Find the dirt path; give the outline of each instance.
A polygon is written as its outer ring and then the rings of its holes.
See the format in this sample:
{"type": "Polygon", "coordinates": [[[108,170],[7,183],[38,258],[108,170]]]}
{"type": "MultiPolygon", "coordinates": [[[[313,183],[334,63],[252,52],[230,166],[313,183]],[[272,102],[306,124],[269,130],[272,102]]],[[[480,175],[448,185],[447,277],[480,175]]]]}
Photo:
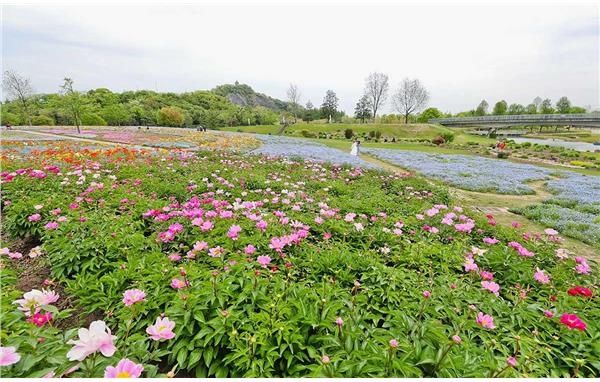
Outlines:
{"type": "MultiPolygon", "coordinates": [[[[546,227],[530,220],[521,215],[510,212],[508,206],[515,208],[520,208],[529,205],[539,203],[553,195],[544,188],[545,180],[527,183],[536,193],[529,195],[513,195],[486,193],[460,189],[444,184],[448,189],[451,195],[462,205],[480,211],[485,214],[490,214],[494,215],[495,219],[499,224],[509,226],[513,222],[517,222],[521,224],[524,230],[529,231],[542,232],[546,227]]],[[[578,255],[600,262],[600,254],[598,250],[591,246],[574,239],[564,237],[563,247],[578,255]]],[[[361,154],[361,158],[366,161],[392,172],[414,172],[378,159],[365,154],[361,154]]],[[[437,181],[428,180],[433,184],[437,184],[437,181]]]]}

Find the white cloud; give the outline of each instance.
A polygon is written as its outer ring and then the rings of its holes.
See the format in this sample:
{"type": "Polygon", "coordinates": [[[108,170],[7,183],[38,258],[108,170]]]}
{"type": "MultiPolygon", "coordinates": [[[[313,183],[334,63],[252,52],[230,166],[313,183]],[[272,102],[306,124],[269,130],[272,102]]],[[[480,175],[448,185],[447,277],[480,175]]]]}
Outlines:
{"type": "Polygon", "coordinates": [[[554,99],[568,95],[576,105],[599,105],[598,64],[598,8],[592,5],[499,6],[385,5],[257,5],[214,5],[181,5],[165,6],[3,6],[3,65],[31,77],[39,92],[56,91],[63,76],[72,76],[80,88],[108,87],[114,90],[150,88],[165,91],[184,91],[209,88],[238,80],[272,96],[283,98],[290,81],[298,84],[306,100],[319,105],[327,88],[336,90],[345,111],[350,112],[361,93],[365,77],[374,70],[388,72],[394,86],[404,77],[418,77],[431,92],[431,104],[443,110],[459,111],[474,107],[483,97],[492,103],[499,99],[527,104],[537,95],[554,99]]]}

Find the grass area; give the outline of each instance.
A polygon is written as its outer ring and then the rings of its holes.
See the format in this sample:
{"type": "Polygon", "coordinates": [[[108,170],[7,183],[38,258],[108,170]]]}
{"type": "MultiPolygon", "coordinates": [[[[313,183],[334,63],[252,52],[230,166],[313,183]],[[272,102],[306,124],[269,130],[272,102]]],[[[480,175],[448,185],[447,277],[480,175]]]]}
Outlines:
{"type": "MultiPolygon", "coordinates": [[[[386,143],[362,142],[360,146],[364,147],[381,148],[405,150],[426,152],[444,154],[458,154],[469,155],[470,153],[466,150],[457,149],[423,144],[418,142],[406,142],[386,143]]],[[[318,139],[310,139],[316,142],[321,143],[330,147],[339,149],[345,151],[349,151],[352,143],[350,140],[318,139]]]]}
{"type": "MultiPolygon", "coordinates": [[[[382,136],[406,139],[419,139],[417,138],[430,139],[440,135],[440,134],[455,131],[439,125],[427,124],[339,124],[335,123],[331,124],[318,124],[300,123],[289,126],[286,130],[286,134],[291,135],[301,135],[302,130],[314,133],[343,133],[345,129],[352,129],[357,136],[372,131],[380,131],[382,136]]],[[[272,125],[260,125],[258,126],[242,126],[222,128],[222,130],[269,134],[274,134],[279,130],[280,126],[272,125]]]]}

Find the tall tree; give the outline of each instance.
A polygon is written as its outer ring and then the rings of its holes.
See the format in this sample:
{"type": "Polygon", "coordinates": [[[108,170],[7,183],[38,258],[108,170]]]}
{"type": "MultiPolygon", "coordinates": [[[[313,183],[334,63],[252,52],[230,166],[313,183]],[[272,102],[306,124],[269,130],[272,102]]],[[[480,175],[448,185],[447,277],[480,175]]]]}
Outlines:
{"type": "Polygon", "coordinates": [[[566,114],[570,113],[571,106],[571,102],[566,96],[562,96],[556,103],[556,109],[558,113],[562,114],[566,114]]]}
{"type": "Polygon", "coordinates": [[[389,87],[389,79],[386,74],[374,72],[370,74],[366,79],[366,81],[364,93],[368,98],[372,112],[373,119],[375,119],[378,110],[385,102],[387,98],[389,87]]]}
{"type": "Polygon", "coordinates": [[[526,110],[524,106],[520,104],[514,103],[508,107],[508,114],[513,115],[525,114],[526,110]]]}
{"type": "Polygon", "coordinates": [[[355,110],[355,118],[360,119],[362,123],[371,118],[371,112],[372,106],[370,97],[366,94],[359,99],[356,105],[355,110]]]}
{"type": "Polygon", "coordinates": [[[392,97],[392,102],[396,111],[404,115],[405,123],[408,123],[408,118],[413,112],[417,112],[427,105],[429,97],[428,92],[418,79],[412,80],[406,77],[400,84],[398,89],[392,97]]]}
{"type": "Polygon", "coordinates": [[[321,110],[323,117],[327,118],[330,120],[336,117],[338,105],[339,100],[336,94],[333,90],[327,90],[325,97],[321,106],[321,110]]]}
{"type": "Polygon", "coordinates": [[[533,99],[532,103],[536,106],[536,110],[540,111],[539,110],[539,108],[542,102],[542,99],[538,96],[537,96],[533,99]]]}
{"type": "Polygon", "coordinates": [[[13,98],[18,102],[23,116],[23,120],[26,120],[31,127],[32,121],[30,99],[33,94],[33,89],[29,78],[24,77],[13,71],[7,71],[4,72],[3,81],[3,88],[11,98],[13,98]]]}
{"type": "Polygon", "coordinates": [[[80,92],[76,91],[73,87],[74,81],[70,78],[64,78],[64,82],[61,86],[62,104],[64,108],[71,116],[77,128],[77,132],[81,133],[80,129],[81,119],[84,107],[84,101],[82,97],[80,92]]]}
{"type": "Polygon", "coordinates": [[[489,105],[486,100],[482,100],[478,106],[475,112],[476,115],[479,116],[485,116],[487,113],[489,105]]]}
{"type": "Polygon", "coordinates": [[[301,93],[300,92],[297,85],[291,83],[287,91],[287,97],[290,104],[292,110],[290,110],[292,113],[294,117],[294,123],[298,122],[297,121],[297,114],[299,110],[300,106],[301,93]]]}
{"type": "Polygon", "coordinates": [[[537,107],[534,103],[530,103],[532,104],[527,105],[526,110],[526,114],[537,114],[537,107]]]}
{"type": "Polygon", "coordinates": [[[549,99],[545,99],[541,102],[540,106],[540,110],[539,108],[541,114],[552,114],[554,113],[554,109],[553,109],[551,100],[549,99]]]}
{"type": "Polygon", "coordinates": [[[500,100],[502,101],[498,101],[494,106],[492,113],[494,115],[502,115],[506,114],[508,106],[506,101],[504,100],[500,100]]]}

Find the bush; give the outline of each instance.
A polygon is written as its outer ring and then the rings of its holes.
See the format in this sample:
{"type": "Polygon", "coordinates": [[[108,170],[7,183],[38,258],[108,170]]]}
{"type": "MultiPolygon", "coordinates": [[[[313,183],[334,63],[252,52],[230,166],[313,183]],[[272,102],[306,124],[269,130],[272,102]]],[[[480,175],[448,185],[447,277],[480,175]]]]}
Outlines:
{"type": "Polygon", "coordinates": [[[509,153],[505,151],[502,151],[497,153],[497,158],[501,159],[505,159],[509,157],[509,153]]]}
{"type": "Polygon", "coordinates": [[[163,126],[172,126],[179,127],[183,125],[185,121],[184,111],[181,108],[172,106],[174,107],[164,107],[159,110],[157,117],[157,121],[158,125],[163,126]]]}
{"type": "Polygon", "coordinates": [[[38,116],[36,116],[32,118],[32,124],[35,126],[51,126],[55,125],[55,123],[54,119],[48,116],[42,115],[38,116]]]}
{"type": "Polygon", "coordinates": [[[445,143],[449,143],[453,141],[454,141],[455,136],[454,133],[450,132],[445,133],[441,134],[441,137],[444,139],[445,143]]]}
{"type": "Polygon", "coordinates": [[[307,130],[301,130],[300,134],[304,137],[307,138],[314,138],[316,135],[314,133],[307,130]]]}
{"type": "Polygon", "coordinates": [[[81,119],[81,124],[85,126],[105,126],[108,124],[107,123],[103,118],[98,115],[93,113],[88,113],[90,114],[84,114],[81,119]]]}
{"type": "Polygon", "coordinates": [[[18,115],[11,113],[7,112],[3,112],[1,113],[0,114],[0,120],[2,125],[6,125],[8,123],[12,125],[19,125],[21,121],[20,117],[18,115]]]}
{"type": "Polygon", "coordinates": [[[445,143],[444,137],[438,136],[431,140],[431,144],[432,143],[436,145],[440,145],[445,143]]]}
{"type": "Polygon", "coordinates": [[[344,135],[346,139],[351,139],[354,135],[354,134],[353,130],[348,128],[344,130],[344,135]]]}

